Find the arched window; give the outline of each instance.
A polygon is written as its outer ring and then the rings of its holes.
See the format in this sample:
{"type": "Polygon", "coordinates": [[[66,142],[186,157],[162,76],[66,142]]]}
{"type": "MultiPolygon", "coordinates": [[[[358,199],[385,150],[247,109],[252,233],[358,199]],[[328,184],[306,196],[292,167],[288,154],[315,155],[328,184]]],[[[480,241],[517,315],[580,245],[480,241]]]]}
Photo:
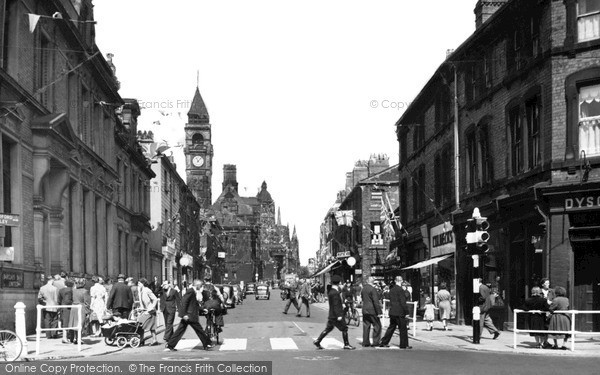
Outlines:
{"type": "Polygon", "coordinates": [[[193,135],[192,140],[192,144],[195,145],[200,145],[203,143],[204,139],[202,135],[203,134],[197,133],[193,135]]]}

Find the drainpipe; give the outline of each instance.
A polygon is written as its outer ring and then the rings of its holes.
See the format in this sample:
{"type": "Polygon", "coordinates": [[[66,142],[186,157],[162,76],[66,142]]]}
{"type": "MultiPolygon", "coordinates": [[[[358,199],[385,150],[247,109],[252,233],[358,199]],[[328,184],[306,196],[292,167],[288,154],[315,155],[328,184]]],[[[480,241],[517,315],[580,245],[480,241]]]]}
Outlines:
{"type": "Polygon", "coordinates": [[[460,210],[460,198],[459,196],[460,192],[459,187],[460,187],[459,178],[459,121],[458,117],[459,113],[458,108],[458,90],[457,71],[457,67],[453,63],[454,73],[454,146],[455,168],[455,200],[456,210],[460,210]]]}

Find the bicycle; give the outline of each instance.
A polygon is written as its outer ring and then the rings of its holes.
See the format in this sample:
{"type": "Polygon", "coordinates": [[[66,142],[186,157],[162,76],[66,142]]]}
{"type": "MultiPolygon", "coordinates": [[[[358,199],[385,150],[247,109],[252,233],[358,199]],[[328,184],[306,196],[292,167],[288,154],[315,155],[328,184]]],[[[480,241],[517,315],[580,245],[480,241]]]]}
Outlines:
{"type": "Polygon", "coordinates": [[[351,321],[354,320],[357,327],[360,325],[360,319],[358,311],[355,307],[355,303],[353,302],[348,302],[347,300],[346,305],[345,312],[345,316],[346,324],[350,325],[351,321]]]}
{"type": "Polygon", "coordinates": [[[23,344],[21,340],[14,332],[7,330],[0,330],[0,361],[10,362],[15,361],[19,358],[22,352],[23,348],[23,344]]]}
{"type": "Polygon", "coordinates": [[[206,317],[207,319],[206,329],[206,333],[209,337],[215,344],[219,344],[219,333],[222,329],[216,324],[215,317],[215,309],[209,309],[208,308],[206,317]]]}

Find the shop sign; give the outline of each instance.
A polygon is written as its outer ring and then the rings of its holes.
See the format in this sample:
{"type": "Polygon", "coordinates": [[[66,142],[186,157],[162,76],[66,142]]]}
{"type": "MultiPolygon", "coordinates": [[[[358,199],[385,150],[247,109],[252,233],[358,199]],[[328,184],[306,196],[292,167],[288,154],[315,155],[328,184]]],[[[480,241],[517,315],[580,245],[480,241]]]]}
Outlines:
{"type": "Polygon", "coordinates": [[[573,198],[565,198],[564,202],[564,206],[565,210],[574,210],[590,208],[600,208],[600,195],[598,196],[588,196],[573,198]]]}
{"type": "Polygon", "coordinates": [[[355,269],[355,274],[359,275],[362,274],[362,269],[355,269]]]}
{"type": "Polygon", "coordinates": [[[430,240],[431,258],[455,252],[456,246],[453,230],[453,226],[449,222],[445,222],[445,223],[431,228],[430,233],[430,240]]]}
{"type": "Polygon", "coordinates": [[[14,247],[0,247],[0,261],[10,261],[10,262],[14,261],[14,247]]]}
{"type": "Polygon", "coordinates": [[[10,214],[0,214],[0,226],[19,226],[19,217],[18,215],[10,214]]]}
{"type": "Polygon", "coordinates": [[[1,284],[3,288],[24,288],[24,272],[22,271],[3,269],[1,279],[1,284]]]}
{"type": "Polygon", "coordinates": [[[336,258],[340,259],[343,258],[347,258],[351,256],[350,251],[346,251],[344,252],[337,252],[336,254],[336,258]]]}

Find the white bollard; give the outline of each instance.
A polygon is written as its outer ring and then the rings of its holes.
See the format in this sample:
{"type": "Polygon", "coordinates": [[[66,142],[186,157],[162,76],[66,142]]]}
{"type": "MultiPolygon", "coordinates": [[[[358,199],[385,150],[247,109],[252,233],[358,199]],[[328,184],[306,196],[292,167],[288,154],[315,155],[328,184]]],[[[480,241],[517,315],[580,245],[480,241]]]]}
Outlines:
{"type": "Polygon", "coordinates": [[[23,345],[24,354],[27,355],[28,351],[26,333],[26,328],[25,311],[26,305],[22,302],[18,302],[14,305],[15,311],[15,332],[21,341],[23,345]]]}

